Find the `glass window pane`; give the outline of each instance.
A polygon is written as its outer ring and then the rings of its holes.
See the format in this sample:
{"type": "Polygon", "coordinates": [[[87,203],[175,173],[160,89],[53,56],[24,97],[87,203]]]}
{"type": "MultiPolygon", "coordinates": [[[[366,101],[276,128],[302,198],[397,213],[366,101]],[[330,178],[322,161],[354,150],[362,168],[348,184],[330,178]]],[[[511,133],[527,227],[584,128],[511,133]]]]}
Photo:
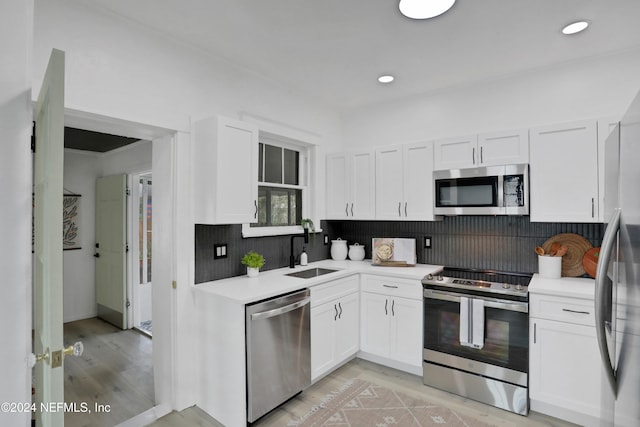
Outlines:
{"type": "Polygon", "coordinates": [[[267,222],[267,190],[261,187],[260,186],[258,194],[258,220],[257,224],[252,224],[252,226],[264,226],[268,225],[267,222]]]}
{"type": "Polygon", "coordinates": [[[266,182],[282,184],[282,148],[264,144],[264,148],[265,170],[265,175],[264,182],[266,182]]]}
{"type": "Polygon", "coordinates": [[[299,185],[299,152],[287,149],[284,149],[284,184],[299,185]]]}
{"type": "Polygon", "coordinates": [[[284,226],[289,225],[289,197],[287,190],[272,190],[270,199],[271,209],[271,213],[270,217],[272,226],[284,226]]]}
{"type": "Polygon", "coordinates": [[[264,179],[264,175],[263,177],[264,171],[263,165],[264,153],[264,145],[263,143],[259,143],[259,163],[258,168],[259,166],[258,177],[258,181],[263,183],[264,179]]]}

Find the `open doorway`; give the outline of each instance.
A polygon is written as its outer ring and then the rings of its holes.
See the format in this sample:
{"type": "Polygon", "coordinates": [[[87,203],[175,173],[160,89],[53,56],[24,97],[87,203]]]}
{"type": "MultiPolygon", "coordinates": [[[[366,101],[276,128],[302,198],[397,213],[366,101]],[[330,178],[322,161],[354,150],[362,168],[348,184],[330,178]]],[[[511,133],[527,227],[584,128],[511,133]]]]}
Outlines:
{"type": "Polygon", "coordinates": [[[131,181],[132,185],[131,204],[132,211],[130,224],[132,233],[132,249],[131,254],[133,270],[131,274],[133,280],[131,288],[132,300],[132,315],[133,327],[150,336],[153,334],[152,311],[152,259],[153,255],[152,246],[153,200],[152,172],[148,171],[132,175],[131,181]]]}

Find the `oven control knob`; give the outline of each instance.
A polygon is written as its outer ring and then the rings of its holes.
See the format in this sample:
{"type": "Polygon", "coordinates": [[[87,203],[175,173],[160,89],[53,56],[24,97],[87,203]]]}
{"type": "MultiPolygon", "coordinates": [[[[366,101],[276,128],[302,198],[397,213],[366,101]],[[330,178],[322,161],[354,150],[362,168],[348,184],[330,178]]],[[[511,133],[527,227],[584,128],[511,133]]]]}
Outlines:
{"type": "Polygon", "coordinates": [[[507,289],[511,288],[510,287],[510,284],[506,283],[503,283],[502,288],[507,289]]]}
{"type": "Polygon", "coordinates": [[[442,275],[438,275],[437,278],[438,281],[443,281],[443,277],[442,275]]]}
{"type": "Polygon", "coordinates": [[[516,286],[516,290],[521,291],[523,290],[523,286],[519,284],[516,286]]]}
{"type": "Polygon", "coordinates": [[[430,273],[426,276],[427,280],[433,280],[433,275],[430,273]]]}

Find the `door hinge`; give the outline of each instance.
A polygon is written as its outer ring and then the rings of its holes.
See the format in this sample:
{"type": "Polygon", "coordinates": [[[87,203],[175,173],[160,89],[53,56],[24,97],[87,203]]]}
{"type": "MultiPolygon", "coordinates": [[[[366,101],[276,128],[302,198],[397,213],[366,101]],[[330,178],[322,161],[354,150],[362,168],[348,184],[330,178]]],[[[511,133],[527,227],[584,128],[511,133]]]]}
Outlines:
{"type": "Polygon", "coordinates": [[[131,305],[130,301],[128,299],[126,302],[126,306],[128,309],[131,305]]]}
{"type": "Polygon", "coordinates": [[[126,188],[126,196],[130,196],[131,194],[131,192],[129,188],[126,188]]]}
{"type": "Polygon", "coordinates": [[[172,282],[172,287],[173,289],[177,289],[177,282],[178,281],[174,280],[172,282]]]}
{"type": "Polygon", "coordinates": [[[34,120],[32,123],[31,148],[32,153],[35,153],[36,149],[36,123],[34,120]]]}
{"type": "Polygon", "coordinates": [[[129,246],[130,245],[126,244],[126,248],[125,249],[128,254],[129,251],[129,246]]]}

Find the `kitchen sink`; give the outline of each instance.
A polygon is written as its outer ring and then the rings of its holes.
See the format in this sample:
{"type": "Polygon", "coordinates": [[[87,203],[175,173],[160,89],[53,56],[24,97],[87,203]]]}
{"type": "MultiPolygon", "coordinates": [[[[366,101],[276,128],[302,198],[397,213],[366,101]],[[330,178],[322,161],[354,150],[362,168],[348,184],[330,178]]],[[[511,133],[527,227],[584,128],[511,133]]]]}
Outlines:
{"type": "Polygon", "coordinates": [[[313,268],[294,272],[286,274],[288,276],[300,278],[305,278],[305,279],[317,277],[326,274],[333,273],[339,270],[334,269],[322,268],[316,267],[318,268],[313,268]]]}

